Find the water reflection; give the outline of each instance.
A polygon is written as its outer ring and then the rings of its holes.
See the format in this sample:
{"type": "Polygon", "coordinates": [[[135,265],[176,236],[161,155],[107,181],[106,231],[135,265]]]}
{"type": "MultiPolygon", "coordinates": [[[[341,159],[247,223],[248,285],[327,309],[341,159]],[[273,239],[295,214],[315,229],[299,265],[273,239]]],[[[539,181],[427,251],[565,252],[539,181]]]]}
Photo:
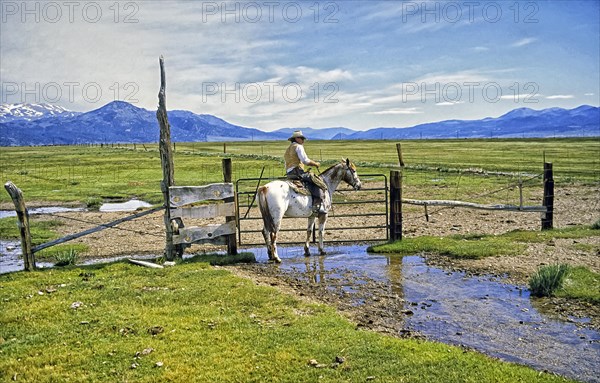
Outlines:
{"type": "MultiPolygon", "coordinates": [[[[38,208],[34,208],[28,209],[27,208],[29,215],[50,214],[68,212],[76,212],[85,211],[85,208],[80,208],[58,207],[42,207],[38,208]]],[[[15,210],[0,210],[0,218],[12,217],[16,217],[16,213],[15,210]]]]}

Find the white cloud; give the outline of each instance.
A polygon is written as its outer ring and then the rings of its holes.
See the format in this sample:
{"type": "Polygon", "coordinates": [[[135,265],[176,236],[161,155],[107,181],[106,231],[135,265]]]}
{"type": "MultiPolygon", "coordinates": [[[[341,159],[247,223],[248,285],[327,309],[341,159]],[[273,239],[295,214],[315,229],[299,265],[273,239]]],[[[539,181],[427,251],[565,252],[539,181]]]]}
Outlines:
{"type": "Polygon", "coordinates": [[[575,97],[572,95],[552,95],[550,96],[546,96],[545,98],[550,100],[559,99],[571,99],[575,97]]]}
{"type": "Polygon", "coordinates": [[[586,93],[583,95],[588,96],[593,96],[596,94],[592,93],[586,93]]]}
{"type": "Polygon", "coordinates": [[[522,39],[517,41],[512,44],[511,43],[511,47],[522,47],[530,44],[537,41],[537,39],[535,38],[524,38],[522,39]]]}
{"type": "Polygon", "coordinates": [[[537,41],[537,39],[532,37],[526,37],[526,38],[516,41],[510,45],[511,47],[516,48],[525,47],[523,46],[531,44],[537,41]]]}
{"type": "Polygon", "coordinates": [[[368,114],[377,115],[395,115],[416,114],[420,114],[424,113],[420,108],[412,107],[408,108],[398,108],[379,111],[368,112],[370,113],[368,114]]]}
{"type": "Polygon", "coordinates": [[[451,106],[459,104],[464,104],[464,101],[453,102],[445,101],[443,102],[437,103],[434,105],[439,106],[451,106]]]}

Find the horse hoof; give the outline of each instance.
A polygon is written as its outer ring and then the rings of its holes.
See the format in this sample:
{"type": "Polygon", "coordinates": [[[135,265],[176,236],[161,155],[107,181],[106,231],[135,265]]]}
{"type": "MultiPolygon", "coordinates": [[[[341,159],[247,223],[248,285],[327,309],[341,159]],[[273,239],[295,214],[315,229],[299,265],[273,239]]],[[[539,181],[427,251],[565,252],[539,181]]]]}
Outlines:
{"type": "Polygon", "coordinates": [[[281,259],[278,257],[276,257],[273,259],[274,263],[282,263],[281,259]]]}
{"type": "Polygon", "coordinates": [[[307,249],[305,249],[304,256],[309,257],[311,256],[311,254],[309,250],[307,249]]]}
{"type": "Polygon", "coordinates": [[[320,254],[322,256],[327,254],[326,251],[322,250],[320,250],[319,252],[319,256],[320,254]]]}

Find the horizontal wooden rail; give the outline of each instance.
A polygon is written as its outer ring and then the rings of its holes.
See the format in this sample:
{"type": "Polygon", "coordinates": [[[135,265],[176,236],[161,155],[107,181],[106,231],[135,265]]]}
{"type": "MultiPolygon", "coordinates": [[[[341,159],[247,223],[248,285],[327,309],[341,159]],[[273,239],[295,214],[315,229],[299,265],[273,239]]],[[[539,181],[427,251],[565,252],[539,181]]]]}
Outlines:
{"type": "Polygon", "coordinates": [[[34,253],[42,250],[46,248],[76,239],[83,236],[115,226],[121,223],[139,218],[156,212],[165,209],[161,206],[148,210],[144,211],[125,217],[116,220],[109,223],[103,224],[93,228],[77,233],[65,236],[56,240],[45,243],[35,247],[32,250],[34,253]]]}
{"type": "Polygon", "coordinates": [[[548,210],[543,206],[523,206],[500,204],[493,205],[491,204],[480,204],[460,201],[444,200],[424,200],[402,199],[402,203],[405,204],[427,206],[438,206],[457,207],[461,207],[485,210],[500,210],[509,211],[532,212],[539,212],[544,213],[548,210]]]}

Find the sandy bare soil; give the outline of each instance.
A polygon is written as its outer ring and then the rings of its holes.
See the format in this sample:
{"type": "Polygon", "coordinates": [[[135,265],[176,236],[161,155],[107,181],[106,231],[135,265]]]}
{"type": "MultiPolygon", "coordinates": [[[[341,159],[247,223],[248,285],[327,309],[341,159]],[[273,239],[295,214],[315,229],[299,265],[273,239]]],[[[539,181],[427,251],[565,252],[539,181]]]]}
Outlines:
{"type": "MultiPolygon", "coordinates": [[[[498,274],[506,274],[513,282],[524,283],[540,265],[556,263],[567,263],[571,265],[584,265],[600,273],[600,237],[573,240],[560,239],[544,244],[531,244],[525,253],[517,256],[492,257],[479,260],[460,260],[439,256],[430,255],[429,260],[453,268],[498,274]]],[[[425,235],[444,236],[456,234],[501,234],[515,229],[540,230],[540,216],[536,213],[528,213],[474,210],[461,208],[429,208],[429,222],[425,218],[422,207],[406,206],[404,214],[404,237],[415,237],[425,235]]],[[[86,244],[90,250],[82,257],[108,257],[135,254],[161,254],[164,249],[164,227],[162,211],[139,219],[123,223],[114,228],[104,230],[78,239],[72,242],[86,244]]],[[[556,189],[554,227],[561,228],[574,225],[591,224],[600,219],[600,187],[571,187],[556,189]]],[[[122,217],[132,213],[82,212],[71,212],[45,216],[32,216],[31,220],[42,219],[57,219],[65,223],[59,228],[60,234],[65,235],[84,230],[122,217]]],[[[366,238],[386,238],[384,228],[352,230],[347,232],[334,230],[326,231],[325,240],[344,240],[350,243],[360,242],[366,238]]],[[[337,207],[332,213],[327,227],[355,227],[373,223],[367,217],[336,218],[350,210],[356,211],[356,207],[337,207]]],[[[304,228],[305,220],[283,220],[286,227],[304,228]]],[[[280,241],[303,239],[302,233],[280,234],[280,241]]],[[[207,245],[195,245],[187,252],[202,251],[212,251],[218,247],[207,245]]],[[[245,235],[244,243],[262,242],[261,234],[245,235]]],[[[187,227],[209,223],[221,223],[220,219],[186,223],[187,227]]],[[[261,221],[244,221],[245,226],[254,225],[256,229],[261,228],[261,221]]],[[[378,225],[385,225],[385,218],[379,218],[378,225]]]]}

